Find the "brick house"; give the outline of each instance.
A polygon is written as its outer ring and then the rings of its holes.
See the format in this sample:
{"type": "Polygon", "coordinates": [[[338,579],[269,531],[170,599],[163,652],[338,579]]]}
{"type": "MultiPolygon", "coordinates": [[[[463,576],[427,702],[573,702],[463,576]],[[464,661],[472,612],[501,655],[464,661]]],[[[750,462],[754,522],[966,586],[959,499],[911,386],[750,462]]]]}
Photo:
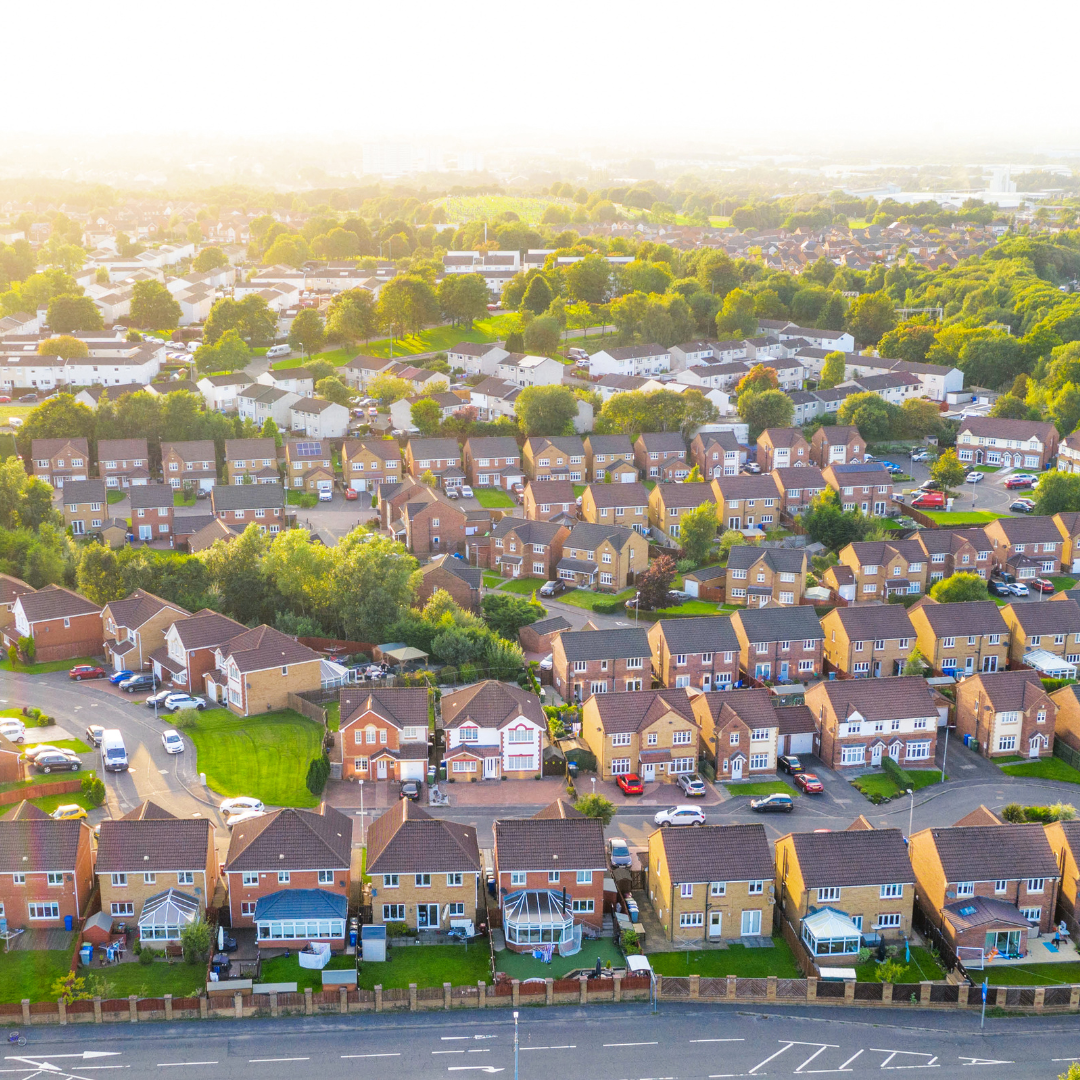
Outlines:
{"type": "Polygon", "coordinates": [[[346,486],[358,491],[376,492],[380,484],[400,481],[403,472],[400,451],[397,441],[392,439],[368,438],[344,440],[341,453],[343,478],[346,486]]]}
{"type": "Polygon", "coordinates": [[[639,532],[616,525],[597,525],[582,523],[574,526],[563,541],[562,556],[556,564],[559,578],[580,587],[616,592],[633,583],[637,575],[645,572],[648,566],[648,542],[639,532]]]}
{"type": "Polygon", "coordinates": [[[696,465],[704,479],[709,480],[721,476],[737,476],[741,466],[746,462],[747,450],[729,430],[719,432],[698,432],[690,444],[690,456],[692,464],[696,465]]]}
{"type": "Polygon", "coordinates": [[[465,474],[461,467],[462,459],[462,450],[454,438],[410,438],[404,453],[405,469],[414,479],[419,480],[427,471],[432,473],[444,489],[458,488],[465,483],[465,474]]]}
{"type": "Polygon", "coordinates": [[[506,490],[524,482],[524,473],[521,460],[521,451],[515,438],[508,436],[473,437],[466,440],[463,449],[464,469],[468,483],[475,487],[496,487],[506,490]]]}
{"type": "Polygon", "coordinates": [[[180,819],[159,808],[155,808],[153,817],[136,816],[101,822],[97,852],[96,871],[101,897],[101,910],[114,920],[138,925],[140,939],[156,948],[179,949],[181,924],[164,922],[156,917],[160,902],[172,891],[190,901],[190,905],[177,905],[190,910],[192,919],[204,916],[208,901],[213,899],[218,879],[218,863],[215,848],[213,823],[205,818],[180,819]]]}
{"type": "Polygon", "coordinates": [[[560,799],[531,818],[496,820],[493,827],[496,891],[507,948],[516,952],[530,952],[537,946],[567,944],[574,940],[574,925],[583,922],[599,932],[603,914],[603,880],[608,868],[601,820],[585,817],[560,799]]]}
{"type": "Polygon", "coordinates": [[[958,572],[973,573],[987,580],[994,565],[991,543],[982,529],[953,530],[935,529],[922,529],[912,538],[923,551],[929,571],[921,591],[927,591],[937,582],[958,572]]]}
{"type": "Polygon", "coordinates": [[[568,527],[553,522],[523,519],[506,516],[492,527],[491,569],[496,569],[505,577],[535,577],[551,580],[557,577],[557,567],[563,556],[564,545],[571,531],[568,527]]]}
{"type": "Polygon", "coordinates": [[[131,507],[132,532],[137,540],[144,542],[159,541],[167,541],[171,548],[175,542],[173,533],[174,519],[174,491],[169,485],[155,483],[130,488],[128,494],[131,507]]]}
{"type": "Polygon", "coordinates": [[[552,651],[554,638],[560,633],[573,627],[564,617],[555,614],[519,628],[519,641],[522,648],[526,653],[545,655],[552,651]]]}
{"type": "Polygon", "coordinates": [[[106,662],[116,671],[124,670],[141,671],[150,665],[152,653],[164,645],[166,632],[176,622],[189,618],[191,614],[181,607],[141,589],[136,589],[125,598],[107,603],[101,611],[106,662]]]}
{"type": "Polygon", "coordinates": [[[446,591],[463,609],[479,614],[480,608],[483,571],[477,567],[472,567],[457,558],[444,553],[435,557],[419,570],[421,576],[415,599],[417,605],[421,606],[438,590],[446,591]]]}
{"type": "Polygon", "coordinates": [[[241,624],[219,613],[204,609],[187,618],[175,621],[164,631],[165,644],[151,652],[150,659],[155,676],[163,684],[167,682],[192,694],[201,694],[204,684],[204,674],[214,669],[216,647],[244,633],[246,628],[241,624]]]}
{"type": "Polygon", "coordinates": [[[100,440],[97,445],[98,472],[106,487],[112,489],[127,488],[133,485],[147,484],[150,480],[148,444],[146,439],[121,439],[117,440],[100,440]]]}
{"type": "Polygon", "coordinates": [[[276,442],[273,438],[254,438],[225,440],[225,457],[226,483],[232,485],[280,482],[281,475],[278,467],[276,442]]]}
{"type": "Polygon", "coordinates": [[[91,828],[87,822],[76,820],[54,820],[32,804],[22,802],[0,822],[0,902],[8,927],[16,929],[63,929],[67,917],[78,927],[85,916],[94,885],[94,863],[91,828]]]}
{"type": "Polygon", "coordinates": [[[956,687],[956,735],[977,741],[979,753],[988,758],[1018,755],[1033,759],[1052,756],[1057,708],[1056,702],[1045,692],[1038,671],[1025,668],[985,674],[980,673],[961,680],[956,687]]]}
{"type": "Polygon", "coordinates": [[[1075,751],[1080,752],[1080,699],[1077,695],[1077,684],[1069,684],[1055,691],[1050,695],[1056,709],[1056,718],[1054,728],[1055,738],[1075,751]]]}
{"type": "Polygon", "coordinates": [[[765,689],[739,689],[720,694],[703,694],[693,697],[692,704],[701,730],[703,754],[713,764],[717,780],[737,781],[749,776],[769,774],[775,771],[781,722],[774,696],[765,689]]]}
{"type": "Polygon", "coordinates": [[[89,447],[86,437],[75,438],[33,439],[31,443],[31,474],[58,489],[62,488],[68,480],[84,481],[89,477],[89,447]]]}
{"type": "Polygon", "coordinates": [[[902,605],[877,602],[865,602],[835,608],[820,620],[825,635],[824,650],[825,671],[858,678],[880,678],[901,675],[916,641],[916,633],[907,612],[902,605]]]}
{"type": "Polygon", "coordinates": [[[687,594],[698,599],[715,602],[722,603],[726,597],[725,586],[726,566],[708,566],[695,571],[691,571],[683,575],[683,587],[687,594]]]}
{"type": "Polygon", "coordinates": [[[992,545],[992,556],[998,567],[1006,569],[1020,580],[1028,580],[1047,575],[1055,575],[1061,573],[1063,539],[1053,518],[1042,516],[1000,518],[986,524],[983,531],[992,545]]]}
{"type": "Polygon", "coordinates": [[[1077,917],[1080,912],[1078,897],[1080,881],[1080,822],[1059,820],[1045,825],[1046,836],[1057,861],[1061,875],[1059,886],[1057,913],[1064,917],[1070,934],[1076,934],[1079,926],[1077,917]]]}
{"type": "Polygon", "coordinates": [[[653,674],[662,686],[670,688],[691,687],[705,691],[728,689],[739,680],[739,642],[729,619],[708,616],[702,617],[658,620],[647,631],[651,650],[653,674]]]}
{"type": "Polygon", "coordinates": [[[602,483],[610,470],[614,482],[633,482],[639,479],[638,471],[634,463],[635,458],[633,446],[627,434],[600,435],[590,433],[584,437],[586,476],[589,483],[602,483]],[[625,472],[627,479],[623,481],[622,476],[625,472]]]}
{"type": "Polygon", "coordinates": [[[1060,869],[1041,824],[1004,824],[980,827],[929,828],[915,833],[909,838],[909,857],[914,869],[919,903],[928,919],[938,926],[950,946],[976,948],[1012,956],[1027,956],[1030,933],[1046,934],[1053,928],[1060,869]]]}
{"type": "Polygon", "coordinates": [[[779,523],[782,497],[778,492],[775,481],[768,474],[727,476],[714,479],[711,483],[713,500],[717,506],[717,517],[722,528],[738,530],[759,528],[766,531],[779,523]]]}
{"type": "Polygon", "coordinates": [[[372,920],[375,924],[402,923],[418,932],[448,930],[460,920],[475,925],[479,922],[477,907],[483,867],[477,842],[475,827],[432,817],[409,799],[401,799],[374,820],[367,833],[367,873],[372,876],[377,897],[372,906],[372,920]]]}
{"type": "Polygon", "coordinates": [[[649,836],[648,869],[648,896],[668,941],[733,941],[770,934],[773,867],[773,853],[763,825],[757,823],[682,829],[658,829],[649,836]]]}
{"type": "Polygon", "coordinates": [[[730,617],[740,644],[740,666],[743,676],[767,682],[803,681],[820,675],[822,669],[824,635],[814,610],[811,606],[786,607],[767,607],[739,610],[730,617]]]}
{"type": "Polygon", "coordinates": [[[842,680],[821,682],[807,690],[804,701],[815,717],[818,731],[814,751],[825,765],[833,768],[878,766],[887,755],[903,768],[924,766],[934,761],[939,716],[938,705],[926,680],[919,676],[900,676],[885,680],[879,687],[876,680],[842,680]]]}
{"type": "Polygon", "coordinates": [[[782,512],[793,518],[807,510],[811,504],[828,486],[820,469],[814,466],[794,466],[773,469],[769,474],[776,486],[780,496],[782,512]]]}
{"type": "Polygon", "coordinates": [[[525,440],[523,451],[523,462],[525,473],[532,481],[562,480],[580,484],[584,482],[585,472],[585,451],[583,441],[577,436],[531,437],[525,440]]]}
{"type": "Polygon", "coordinates": [[[650,501],[650,493],[641,482],[623,483],[617,481],[609,483],[600,482],[587,485],[581,497],[581,516],[586,522],[604,525],[613,524],[629,528],[646,535],[649,527],[648,512],[650,501]]]}
{"type": "Polygon", "coordinates": [[[1043,471],[1057,454],[1059,437],[1056,427],[1052,422],[974,416],[961,419],[956,444],[957,457],[960,461],[1029,469],[1043,471]]]}
{"type": "Polygon", "coordinates": [[[107,513],[107,494],[104,481],[99,479],[77,480],[68,480],[64,486],[62,507],[65,526],[70,529],[73,538],[93,533],[101,529],[107,513]]]}
{"type": "Polygon", "coordinates": [[[8,574],[0,574],[0,612],[10,613],[18,596],[35,591],[27,582],[8,574]]]}
{"type": "Polygon", "coordinates": [[[313,941],[327,941],[336,949],[345,945],[350,880],[352,821],[340,812],[322,803],[318,810],[281,809],[234,826],[224,866],[232,927],[255,927],[259,946],[301,948],[313,941]]]}
{"type": "Polygon", "coordinates": [[[314,493],[333,490],[336,476],[330,440],[304,439],[290,439],[285,442],[285,483],[288,489],[314,493]]]}
{"type": "Polygon", "coordinates": [[[651,648],[645,628],[630,627],[625,629],[573,631],[561,634],[553,645],[553,679],[556,690],[565,700],[585,701],[590,695],[621,691],[640,690],[651,686],[651,648]]]}
{"type": "Polygon", "coordinates": [[[641,434],[634,443],[634,460],[642,477],[656,481],[683,481],[692,469],[686,462],[687,448],[681,433],[675,432],[655,432],[641,434]]]}
{"type": "Polygon", "coordinates": [[[757,438],[757,463],[763,472],[770,472],[774,469],[804,466],[810,464],[810,446],[799,428],[766,428],[757,438]]]}
{"type": "Polygon", "coordinates": [[[11,607],[13,621],[2,628],[5,650],[18,643],[21,638],[30,637],[35,641],[35,661],[41,663],[100,655],[102,651],[101,608],[84,597],[66,588],[51,584],[38,590],[20,595],[11,607]]]}
{"type": "Polygon", "coordinates": [[[296,694],[321,688],[321,655],[272,627],[261,625],[242,633],[216,647],[214,655],[214,667],[204,675],[208,700],[216,702],[243,716],[253,715],[287,707],[290,693],[296,694]]]}
{"type": "Polygon", "coordinates": [[[1052,518],[1062,538],[1061,562],[1064,573],[1080,573],[1080,512],[1062,512],[1055,514],[1052,518]]]}
{"type": "Polygon", "coordinates": [[[808,558],[804,549],[763,548],[745,544],[733,547],[729,553],[725,577],[725,593],[727,602],[738,605],[759,607],[771,602],[786,606],[799,605],[805,594],[808,558]]]}
{"type": "Polygon", "coordinates": [[[179,442],[162,442],[161,449],[163,481],[175,490],[189,485],[206,491],[212,489],[217,482],[216,450],[213,440],[179,442]]]}
{"type": "Polygon", "coordinates": [[[849,965],[866,938],[898,942],[911,937],[915,878],[900,829],[871,829],[867,830],[789,833],[775,841],[777,904],[817,963],[849,965]]]}
{"type": "Polygon", "coordinates": [[[658,483],[649,494],[648,507],[648,516],[650,525],[674,539],[679,537],[681,529],[679,520],[683,514],[698,507],[704,503],[714,501],[713,485],[705,481],[690,483],[658,483]]]}
{"type": "Polygon", "coordinates": [[[211,490],[211,509],[217,519],[241,531],[253,522],[259,525],[261,531],[276,535],[284,525],[284,492],[280,483],[262,483],[249,485],[218,485],[211,490]]]}
{"type": "Polygon", "coordinates": [[[860,464],[865,460],[866,444],[855,426],[826,425],[819,428],[814,434],[811,441],[810,460],[823,470],[830,465],[860,464]]]}
{"type": "Polygon", "coordinates": [[[424,780],[428,759],[428,692],[425,687],[371,688],[349,686],[340,691],[340,712],[341,720],[339,741],[343,780],[424,780]]]}
{"type": "Polygon", "coordinates": [[[1047,652],[1071,664],[1080,664],[1080,606],[1073,600],[1067,600],[1052,604],[1010,603],[1000,610],[1010,630],[1009,660],[1014,665],[1026,663],[1025,656],[1034,649],[1047,652]]]}
{"type": "Polygon", "coordinates": [[[687,690],[642,690],[627,693],[595,694],[585,702],[582,713],[582,737],[596,758],[598,775],[610,782],[617,776],[636,774],[645,782],[675,782],[677,776],[692,774],[696,768],[701,735],[687,690]]]}
{"type": "Polygon", "coordinates": [[[928,591],[928,558],[924,549],[917,539],[903,540],[892,539],[887,541],[860,541],[846,545],[839,553],[839,564],[850,567],[854,576],[855,592],[853,599],[860,601],[880,600],[885,601],[892,595],[921,595],[928,591]]]}
{"type": "Polygon", "coordinates": [[[572,484],[569,480],[563,481],[546,480],[542,483],[530,481],[526,486],[523,502],[525,517],[534,520],[550,520],[560,515],[565,515],[577,518],[577,506],[572,484]]]}
{"type": "Polygon", "coordinates": [[[430,557],[446,552],[459,552],[463,550],[469,536],[485,532],[490,518],[485,510],[475,520],[460,506],[446,497],[442,492],[418,483],[405,485],[388,500],[380,499],[380,507],[390,519],[389,528],[395,538],[403,541],[416,557],[430,557]]]}
{"type": "Polygon", "coordinates": [[[821,470],[827,486],[836,492],[842,509],[846,512],[859,509],[864,515],[885,516],[892,505],[893,482],[891,473],[882,466],[872,462],[868,464],[830,465],[821,470]]]}
{"type": "Polygon", "coordinates": [[[936,675],[950,674],[956,677],[977,672],[993,672],[1007,668],[1010,641],[1009,628],[994,601],[976,601],[946,604],[938,603],[925,596],[908,610],[916,631],[918,647],[936,675]]]}

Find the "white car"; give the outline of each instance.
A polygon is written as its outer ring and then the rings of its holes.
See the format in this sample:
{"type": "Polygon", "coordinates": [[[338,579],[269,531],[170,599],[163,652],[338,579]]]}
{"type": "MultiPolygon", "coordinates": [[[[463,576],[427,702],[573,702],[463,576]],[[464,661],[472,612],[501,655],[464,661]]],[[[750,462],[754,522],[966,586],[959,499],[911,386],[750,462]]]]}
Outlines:
{"type": "Polygon", "coordinates": [[[466,485],[461,485],[460,492],[463,497],[469,498],[473,497],[473,490],[470,486],[466,485]]]}
{"type": "Polygon", "coordinates": [[[973,471],[965,477],[965,482],[969,484],[976,484],[982,481],[984,477],[983,472],[973,471]]]}
{"type": "Polygon", "coordinates": [[[318,502],[332,502],[333,498],[333,494],[332,490],[320,490],[318,493],[318,502]]]}
{"type": "Polygon", "coordinates": [[[184,693],[178,693],[169,696],[164,701],[163,706],[166,710],[173,711],[178,711],[184,709],[193,709],[201,710],[206,707],[206,703],[205,699],[201,697],[197,697],[184,693]]]}
{"type": "Polygon", "coordinates": [[[17,417],[8,417],[8,426],[15,428],[23,427],[24,422],[23,418],[17,417]]]}
{"type": "Polygon", "coordinates": [[[1025,596],[1029,595],[1029,590],[1028,586],[1020,582],[1012,582],[1005,585],[1011,595],[1018,596],[1025,596]]]}
{"type": "Polygon", "coordinates": [[[265,816],[262,810],[244,810],[236,813],[226,815],[225,824],[228,829],[233,829],[236,825],[265,816]]]}
{"type": "Polygon", "coordinates": [[[0,734],[12,742],[21,743],[25,740],[25,726],[20,720],[5,720],[0,722],[0,734]]]}
{"type": "Polygon", "coordinates": [[[265,807],[262,801],[252,797],[241,796],[226,799],[220,803],[219,809],[222,813],[231,814],[252,810],[260,812],[264,811],[265,807]]]}
{"type": "Polygon", "coordinates": [[[682,805],[657,813],[654,817],[654,824],[663,827],[675,825],[688,825],[697,826],[704,825],[706,818],[704,812],[696,806],[682,805]]]}
{"type": "Polygon", "coordinates": [[[178,754],[184,752],[185,746],[182,738],[178,732],[173,729],[168,729],[162,733],[162,741],[165,751],[170,754],[178,754]]]}

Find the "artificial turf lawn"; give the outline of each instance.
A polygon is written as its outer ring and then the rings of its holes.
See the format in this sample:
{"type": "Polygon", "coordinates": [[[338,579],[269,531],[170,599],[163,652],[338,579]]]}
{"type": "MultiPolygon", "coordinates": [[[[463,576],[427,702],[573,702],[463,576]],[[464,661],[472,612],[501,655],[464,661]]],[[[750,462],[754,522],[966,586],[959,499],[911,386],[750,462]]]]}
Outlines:
{"type": "MultiPolygon", "coordinates": [[[[319,993],[323,988],[320,970],[301,968],[296,953],[292,952],[288,957],[282,956],[264,960],[261,966],[260,983],[297,983],[297,992],[302,994],[307,987],[319,993]]],[[[354,957],[346,955],[331,956],[325,970],[348,970],[353,968],[355,963],[354,957]]]]}
{"type": "Polygon", "coordinates": [[[306,787],[305,781],[310,763],[321,751],[322,726],[291,710],[278,711],[247,718],[239,717],[222,708],[200,711],[197,726],[183,732],[196,748],[198,770],[206,773],[208,786],[223,796],[252,796],[271,806],[314,807],[319,801],[306,787]]]}
{"type": "Polygon", "coordinates": [[[650,965],[657,974],[675,977],[694,974],[705,977],[723,977],[734,975],[739,977],[762,978],[772,975],[782,978],[801,978],[792,950],[781,937],[773,937],[774,948],[748,948],[734,943],[724,950],[677,951],[648,954],[650,965]]]}
{"type": "MultiPolygon", "coordinates": [[[[902,791],[885,772],[864,775],[850,782],[868,798],[873,794],[878,794],[884,797],[892,797],[902,791]]],[[[911,775],[913,782],[913,790],[919,790],[937,783],[941,782],[941,769],[924,769],[920,770],[910,769],[906,771],[911,775]]]]}
{"type": "Polygon", "coordinates": [[[469,944],[394,946],[392,938],[388,944],[387,962],[361,962],[358,978],[358,987],[371,990],[379,983],[384,989],[405,988],[412,982],[419,987],[439,987],[448,982],[455,986],[471,985],[475,987],[478,981],[491,982],[488,942],[482,939],[469,944]]]}
{"type": "Polygon", "coordinates": [[[1069,765],[1061,759],[1056,757],[1050,757],[1014,764],[1001,765],[1002,772],[1010,776],[1056,780],[1080,785],[1080,772],[1069,765]]]}
{"type": "Polygon", "coordinates": [[[523,980],[530,978],[563,978],[568,972],[584,968],[593,968],[598,956],[604,968],[610,960],[612,968],[622,968],[626,966],[625,958],[609,938],[593,940],[583,940],[581,951],[571,956],[554,955],[550,964],[534,958],[531,954],[520,954],[507,949],[495,954],[496,970],[507,973],[511,978],[523,980]]]}
{"type": "Polygon", "coordinates": [[[473,494],[482,507],[489,508],[511,508],[516,505],[515,500],[504,490],[487,487],[473,487],[473,494]]]}

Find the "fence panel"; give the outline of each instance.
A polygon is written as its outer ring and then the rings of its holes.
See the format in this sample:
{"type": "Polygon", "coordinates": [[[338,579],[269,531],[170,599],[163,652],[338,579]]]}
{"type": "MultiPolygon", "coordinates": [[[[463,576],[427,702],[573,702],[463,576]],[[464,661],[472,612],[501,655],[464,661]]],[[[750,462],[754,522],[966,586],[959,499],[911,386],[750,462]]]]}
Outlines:
{"type": "Polygon", "coordinates": [[[1068,1006],[1070,1002],[1071,986],[1055,986],[1047,987],[1045,991],[1044,1004],[1051,1007],[1056,1006],[1068,1006]]]}
{"type": "Polygon", "coordinates": [[[195,997],[190,997],[186,998],[175,998],[173,1002],[173,1009],[194,1010],[199,1008],[199,998],[195,997]]]}
{"type": "Polygon", "coordinates": [[[743,998],[764,997],[767,991],[767,980],[758,978],[739,978],[736,982],[736,998],[743,998]]]}
{"type": "Polygon", "coordinates": [[[909,984],[894,984],[893,995],[893,1000],[894,1004],[907,1004],[918,1003],[919,1000],[921,987],[918,983],[913,983],[909,984]]]}
{"type": "MultiPolygon", "coordinates": [[[[546,993],[546,981],[527,980],[519,984],[519,994],[524,995],[542,995],[546,993]]],[[[590,990],[591,988],[591,980],[590,982],[590,990]]]]}
{"type": "Polygon", "coordinates": [[[554,993],[571,993],[579,991],[579,982],[575,979],[558,979],[554,981],[553,988],[554,993]]]}
{"type": "Polygon", "coordinates": [[[880,1002],[882,999],[882,983],[875,983],[857,982],[855,985],[855,1000],[862,1001],[873,1001],[880,1002]]]}
{"type": "Polygon", "coordinates": [[[715,977],[702,977],[699,982],[699,996],[703,998],[725,998],[727,995],[727,979],[715,977]]]}
{"type": "Polygon", "coordinates": [[[392,1001],[393,1002],[399,1002],[408,1000],[408,988],[391,988],[389,989],[384,989],[382,995],[384,1002],[392,1001]]]}
{"type": "Polygon", "coordinates": [[[628,990],[649,989],[651,985],[651,979],[647,976],[628,976],[622,980],[622,988],[628,990]]]}
{"type": "Polygon", "coordinates": [[[688,977],[664,977],[662,987],[663,997],[680,998],[688,998],[690,993],[690,982],[688,977]]]}
{"type": "Polygon", "coordinates": [[[931,986],[931,1003],[958,1003],[959,999],[959,986],[952,984],[935,984],[931,986]]]}
{"type": "Polygon", "coordinates": [[[74,1013],[93,1013],[93,1002],[89,1000],[74,1001],[67,1005],[67,1011],[69,1014],[74,1013]]]}
{"type": "Polygon", "coordinates": [[[31,1002],[30,1007],[30,1011],[31,1015],[58,1014],[58,1004],[54,1001],[47,1001],[45,1002],[31,1002]]]}
{"type": "MultiPolygon", "coordinates": [[[[512,996],[512,987],[509,981],[496,983],[494,987],[494,996],[512,996]]],[[[576,987],[576,982],[574,982],[574,986],[576,987]]]]}
{"type": "Polygon", "coordinates": [[[782,978],[777,980],[777,997],[781,1000],[798,1000],[806,998],[807,990],[807,981],[803,979],[792,979],[782,978]]]}
{"type": "Polygon", "coordinates": [[[297,993],[278,993],[278,1005],[280,1009],[302,1009],[306,1007],[304,995],[297,993]]]}
{"type": "Polygon", "coordinates": [[[816,996],[820,999],[844,998],[844,983],[836,981],[819,981],[816,990],[816,996]]]}
{"type": "Polygon", "coordinates": [[[451,988],[451,993],[452,1003],[454,1007],[468,1007],[477,1003],[479,998],[479,990],[476,985],[470,986],[467,985],[463,986],[455,986],[451,988]]]}
{"type": "Polygon", "coordinates": [[[137,1012],[146,1012],[159,1011],[163,1012],[165,1008],[164,998],[145,998],[137,1001],[137,1012]]]}
{"type": "Polygon", "coordinates": [[[417,991],[417,1001],[442,1001],[444,996],[444,992],[442,987],[419,987],[417,991]]]}

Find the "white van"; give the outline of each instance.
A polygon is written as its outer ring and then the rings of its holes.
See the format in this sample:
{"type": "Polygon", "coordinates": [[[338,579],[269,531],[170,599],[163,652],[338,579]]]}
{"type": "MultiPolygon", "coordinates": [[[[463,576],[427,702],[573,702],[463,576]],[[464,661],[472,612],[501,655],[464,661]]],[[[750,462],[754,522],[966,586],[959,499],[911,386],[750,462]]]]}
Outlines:
{"type": "Polygon", "coordinates": [[[290,346],[286,344],[271,346],[265,355],[269,359],[286,356],[292,351],[290,346]]]}
{"type": "Polygon", "coordinates": [[[103,770],[108,771],[128,771],[128,764],[126,750],[121,733],[118,729],[106,729],[101,736],[100,750],[103,770]]]}

